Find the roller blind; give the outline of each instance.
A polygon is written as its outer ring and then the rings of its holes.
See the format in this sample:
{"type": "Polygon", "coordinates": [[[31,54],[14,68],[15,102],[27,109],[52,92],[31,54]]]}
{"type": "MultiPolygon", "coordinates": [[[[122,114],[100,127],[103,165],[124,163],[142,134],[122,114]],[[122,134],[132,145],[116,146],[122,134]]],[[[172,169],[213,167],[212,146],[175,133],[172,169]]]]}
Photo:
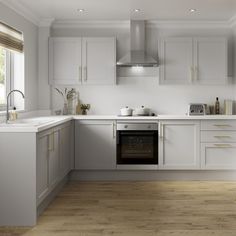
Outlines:
{"type": "Polygon", "coordinates": [[[2,22],[0,22],[0,46],[1,46],[8,49],[22,53],[23,53],[24,44],[22,32],[19,31],[9,26],[2,22]]]}

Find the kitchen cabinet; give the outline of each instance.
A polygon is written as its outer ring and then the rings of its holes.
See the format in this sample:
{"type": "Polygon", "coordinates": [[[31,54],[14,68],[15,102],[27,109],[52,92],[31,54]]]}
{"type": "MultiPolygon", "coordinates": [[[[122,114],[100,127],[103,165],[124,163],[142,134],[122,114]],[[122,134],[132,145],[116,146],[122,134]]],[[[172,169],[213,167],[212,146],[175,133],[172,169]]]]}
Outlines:
{"type": "Polygon", "coordinates": [[[195,38],[194,41],[194,82],[201,84],[223,84],[227,83],[228,77],[227,69],[228,65],[227,50],[227,38],[221,38],[215,37],[217,38],[195,38]]]}
{"type": "Polygon", "coordinates": [[[70,171],[71,155],[70,157],[71,149],[71,132],[70,134],[71,126],[71,122],[66,123],[66,124],[52,128],[48,130],[41,132],[37,135],[37,142],[36,173],[36,178],[37,200],[37,204],[40,204],[44,199],[57,185],[65,176],[70,171]]]}
{"type": "Polygon", "coordinates": [[[51,85],[77,85],[81,84],[82,78],[82,57],[81,59],[82,51],[82,45],[81,47],[82,39],[80,38],[50,38],[49,41],[49,81],[51,85]]]}
{"type": "Polygon", "coordinates": [[[116,83],[116,39],[113,37],[98,38],[94,37],[86,38],[62,38],[50,38],[49,43],[49,78],[50,84],[55,85],[108,85],[116,83]]]}
{"type": "Polygon", "coordinates": [[[159,168],[162,169],[200,169],[200,157],[199,153],[200,147],[200,121],[160,121],[159,124],[159,168]]]}
{"type": "Polygon", "coordinates": [[[215,120],[211,121],[201,121],[201,168],[204,169],[218,170],[221,169],[236,169],[236,125],[235,121],[225,120],[215,120]]]}
{"type": "Polygon", "coordinates": [[[116,83],[116,42],[115,38],[93,38],[83,38],[82,43],[82,65],[83,69],[82,76],[83,79],[82,84],[90,84],[107,85],[116,83]]]}
{"type": "Polygon", "coordinates": [[[71,148],[72,138],[71,139],[72,127],[71,122],[69,122],[61,126],[60,133],[60,174],[61,178],[62,178],[68,174],[71,168],[71,160],[72,152],[71,148]]]}
{"type": "Polygon", "coordinates": [[[191,68],[193,64],[193,47],[191,38],[185,37],[187,38],[165,38],[160,41],[160,78],[160,84],[186,84],[191,83],[192,76],[191,75],[191,68]]]}
{"type": "Polygon", "coordinates": [[[160,40],[160,83],[163,84],[226,84],[228,81],[228,56],[227,39],[223,37],[199,37],[193,38],[189,37],[177,38],[179,37],[165,38],[160,40]]]}
{"type": "Polygon", "coordinates": [[[37,144],[37,171],[36,169],[37,179],[36,177],[37,183],[36,185],[37,189],[37,202],[40,203],[48,194],[51,189],[54,188],[56,184],[59,179],[59,131],[57,130],[51,129],[41,133],[38,135],[37,144]]]}
{"type": "Polygon", "coordinates": [[[229,170],[232,169],[236,169],[236,143],[202,143],[201,146],[201,168],[204,169],[222,170],[225,169],[229,170]]]}
{"type": "Polygon", "coordinates": [[[76,121],[75,128],[75,169],[80,170],[112,170],[116,168],[116,128],[115,121],[111,120],[104,121],[98,120],[96,121],[76,121]]]}

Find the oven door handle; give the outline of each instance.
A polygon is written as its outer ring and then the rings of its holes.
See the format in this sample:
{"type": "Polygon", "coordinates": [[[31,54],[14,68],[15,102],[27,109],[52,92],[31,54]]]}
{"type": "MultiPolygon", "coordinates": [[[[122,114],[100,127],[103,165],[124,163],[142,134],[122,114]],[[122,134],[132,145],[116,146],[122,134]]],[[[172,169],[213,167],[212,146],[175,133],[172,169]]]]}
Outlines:
{"type": "Polygon", "coordinates": [[[132,131],[134,132],[130,131],[120,131],[119,134],[119,136],[131,136],[135,135],[146,136],[152,136],[158,131],[132,131]]]}

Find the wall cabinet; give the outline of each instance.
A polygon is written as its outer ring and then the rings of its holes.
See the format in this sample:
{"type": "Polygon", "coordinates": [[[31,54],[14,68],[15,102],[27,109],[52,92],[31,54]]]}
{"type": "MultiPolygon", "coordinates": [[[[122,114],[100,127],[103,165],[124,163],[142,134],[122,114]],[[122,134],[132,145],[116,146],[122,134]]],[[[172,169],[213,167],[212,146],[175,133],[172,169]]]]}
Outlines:
{"type": "Polygon", "coordinates": [[[77,121],[75,125],[75,169],[84,170],[111,170],[116,168],[116,130],[115,121],[102,121],[99,120],[95,121],[77,121]]]}
{"type": "Polygon", "coordinates": [[[200,133],[200,122],[196,121],[160,121],[159,126],[160,124],[159,133],[160,137],[159,138],[159,169],[200,169],[200,157],[199,159],[200,141],[199,135],[200,133]]]}
{"type": "Polygon", "coordinates": [[[82,39],[80,38],[50,38],[49,41],[49,80],[50,84],[55,85],[77,85],[81,84],[82,78],[82,45],[81,47],[82,39]]]}
{"type": "Polygon", "coordinates": [[[160,60],[161,64],[160,67],[160,83],[163,84],[226,84],[228,81],[228,56],[227,39],[222,37],[211,37],[187,38],[189,37],[181,38],[165,38],[160,40],[160,60]]]}
{"type": "Polygon", "coordinates": [[[57,184],[70,170],[70,164],[71,160],[70,151],[71,146],[70,143],[70,133],[71,121],[65,124],[42,132],[37,135],[37,141],[36,174],[37,203],[40,204],[49,193],[54,189],[57,184]]]}
{"type": "Polygon", "coordinates": [[[116,83],[116,39],[112,37],[100,38],[91,37],[89,38],[49,38],[49,78],[50,84],[55,85],[83,85],[87,84],[96,85],[107,85],[116,83]]]}

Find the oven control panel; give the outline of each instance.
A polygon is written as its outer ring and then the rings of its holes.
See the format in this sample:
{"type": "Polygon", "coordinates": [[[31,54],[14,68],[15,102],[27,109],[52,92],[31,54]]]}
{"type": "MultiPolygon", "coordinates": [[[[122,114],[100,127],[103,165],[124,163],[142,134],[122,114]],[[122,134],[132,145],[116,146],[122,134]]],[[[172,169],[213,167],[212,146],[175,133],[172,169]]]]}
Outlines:
{"type": "Polygon", "coordinates": [[[154,130],[158,130],[158,123],[117,123],[117,130],[138,130],[136,131],[141,130],[148,130],[146,131],[151,130],[149,131],[154,130]]]}

